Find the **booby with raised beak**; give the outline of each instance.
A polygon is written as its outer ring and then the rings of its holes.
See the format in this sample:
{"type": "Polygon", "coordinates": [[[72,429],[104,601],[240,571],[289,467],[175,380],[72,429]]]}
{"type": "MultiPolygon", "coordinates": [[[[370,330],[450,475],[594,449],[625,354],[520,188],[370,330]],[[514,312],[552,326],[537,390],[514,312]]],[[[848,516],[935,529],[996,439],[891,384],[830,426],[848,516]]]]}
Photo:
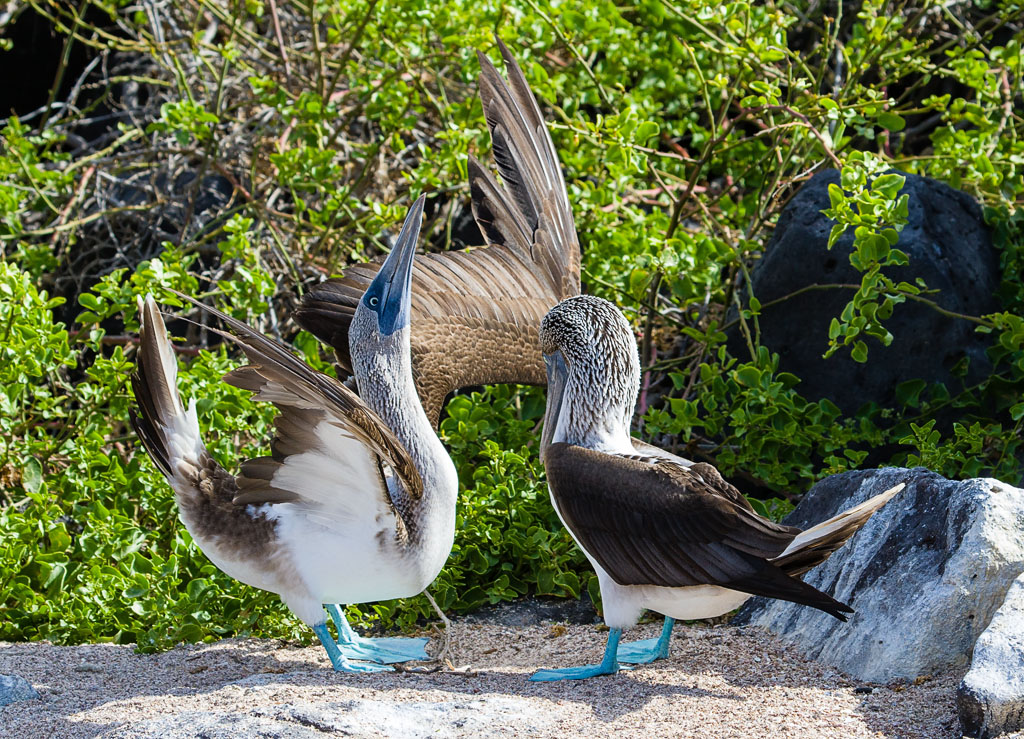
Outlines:
{"type": "Polygon", "coordinates": [[[424,200],[421,196],[410,209],[394,248],[367,286],[350,320],[352,369],[360,384],[358,396],[338,381],[309,367],[288,349],[229,316],[181,295],[225,323],[231,333],[222,332],[242,348],[250,362],[224,376],[227,383],[252,391],[256,399],[273,403],[278,409],[270,456],[245,461],[238,475],[231,475],[209,455],[201,437],[193,399],[186,409],[178,393],[176,358],[152,296],[140,302],[141,344],[132,384],[139,408],[131,422],[153,460],[173,488],[182,521],[204,554],[225,573],[247,584],[279,594],[291,610],[318,635],[336,671],[361,672],[391,669],[359,660],[389,663],[428,658],[423,648],[426,639],[361,639],[352,632],[336,605],[416,596],[436,577],[451,551],[454,534],[458,475],[421,406],[414,386],[410,356],[410,286],[424,200]],[[325,604],[338,629],[338,642],[327,631],[325,604]]]}

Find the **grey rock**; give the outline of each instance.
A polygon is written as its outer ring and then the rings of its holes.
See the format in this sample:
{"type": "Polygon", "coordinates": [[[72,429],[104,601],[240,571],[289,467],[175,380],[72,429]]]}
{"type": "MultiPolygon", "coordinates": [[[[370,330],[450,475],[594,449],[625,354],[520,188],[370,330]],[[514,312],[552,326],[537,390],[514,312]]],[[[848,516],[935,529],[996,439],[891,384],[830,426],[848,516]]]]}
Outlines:
{"type": "Polygon", "coordinates": [[[35,699],[39,698],[39,694],[28,681],[21,677],[16,675],[0,675],[0,706],[4,706],[18,701],[35,699]]]}
{"type": "MultiPolygon", "coordinates": [[[[925,305],[909,302],[897,306],[885,324],[895,338],[889,348],[869,340],[872,362],[859,365],[842,352],[826,360],[821,357],[827,348],[829,325],[853,296],[853,289],[810,291],[763,309],[759,322],[762,343],[780,356],[780,368],[802,378],[796,390],[809,399],[829,398],[848,415],[870,400],[884,407],[896,406],[895,387],[901,382],[915,378],[944,383],[952,393],[962,382],[949,371],[964,357],[971,363],[965,384],[975,384],[989,375],[992,366],[985,353],[989,339],[975,332],[972,323],[943,316],[925,305]]],[[[909,222],[901,232],[896,247],[909,255],[909,265],[884,269],[896,282],[924,279],[929,288],[941,290],[934,298],[946,309],[975,316],[999,310],[994,295],[1001,285],[998,258],[978,204],[968,195],[933,179],[908,174],[902,193],[909,193],[909,222]]],[[[849,262],[854,233],[849,229],[830,251],[826,245],[833,222],[820,212],[829,206],[828,185],[840,183],[838,170],[825,170],[806,182],[784,209],[762,259],[754,265],[751,277],[753,293],[763,305],[813,284],[860,284],[861,274],[849,262]]],[[[729,349],[736,357],[748,356],[738,326],[729,333],[729,349]]]]}
{"type": "Polygon", "coordinates": [[[825,562],[804,576],[805,581],[855,608],[847,624],[815,609],[782,601],[754,599],[742,609],[733,622],[761,625],[798,646],[807,656],[834,666],[865,683],[926,675],[967,665],[976,641],[1003,603],[1011,583],[1024,572],[1024,491],[990,478],[953,482],[925,469],[890,468],[833,475],[813,487],[785,522],[806,528],[901,482],[908,484],[848,542],[825,562]]]}
{"type": "Polygon", "coordinates": [[[378,736],[417,739],[432,737],[490,737],[535,735],[551,727],[554,721],[553,712],[538,710],[537,706],[524,699],[485,697],[486,698],[431,702],[409,702],[401,703],[363,699],[315,704],[287,704],[255,709],[242,713],[212,712],[187,712],[149,720],[112,730],[102,736],[112,739],[231,739],[242,736],[258,739],[321,739],[326,736],[378,736]]]}
{"type": "Polygon", "coordinates": [[[1024,729],[1024,574],[1011,585],[1004,602],[976,643],[970,669],[959,686],[957,694],[957,706],[964,735],[984,739],[997,736],[1002,733],[1024,729]]]}

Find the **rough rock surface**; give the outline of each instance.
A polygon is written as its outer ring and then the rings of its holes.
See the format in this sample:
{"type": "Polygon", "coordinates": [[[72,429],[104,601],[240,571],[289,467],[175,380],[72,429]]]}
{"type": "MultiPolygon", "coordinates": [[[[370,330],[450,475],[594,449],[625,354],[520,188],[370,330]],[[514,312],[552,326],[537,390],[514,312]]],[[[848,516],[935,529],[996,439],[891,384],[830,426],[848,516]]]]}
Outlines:
{"type": "Polygon", "coordinates": [[[913,678],[967,665],[976,641],[1003,603],[1011,583],[1024,572],[1024,491],[989,478],[953,482],[925,469],[890,468],[846,473],[825,479],[811,490],[786,522],[801,527],[813,525],[903,481],[908,486],[881,510],[845,546],[804,577],[807,582],[852,606],[856,611],[845,624],[819,611],[783,601],[754,600],[741,611],[734,623],[760,624],[798,646],[805,654],[865,681],[883,682],[898,678],[913,678]]]}
{"type": "Polygon", "coordinates": [[[243,712],[187,712],[149,720],[134,726],[114,730],[101,735],[113,739],[191,739],[199,735],[207,739],[234,739],[238,737],[285,739],[321,739],[325,736],[365,736],[372,727],[379,727],[382,734],[409,739],[426,739],[430,737],[460,735],[502,735],[502,727],[514,728],[519,735],[533,736],[550,727],[552,714],[539,712],[524,699],[493,697],[487,697],[477,700],[457,700],[438,702],[419,701],[400,703],[360,699],[312,704],[287,704],[256,708],[243,712]]]}
{"type": "Polygon", "coordinates": [[[1003,604],[976,643],[971,667],[958,689],[957,706],[965,736],[987,739],[1009,731],[1024,729],[1024,574],[1012,584],[1003,604]]]}
{"type": "Polygon", "coordinates": [[[20,676],[14,675],[0,675],[0,706],[8,705],[16,701],[36,699],[40,696],[30,683],[20,676]]]}
{"type": "MultiPolygon", "coordinates": [[[[859,365],[847,356],[821,359],[827,347],[829,324],[853,296],[853,289],[810,291],[763,310],[759,323],[762,343],[780,355],[780,368],[802,378],[798,390],[809,399],[829,398],[848,414],[870,400],[888,408],[895,404],[894,387],[901,382],[917,378],[945,383],[951,391],[960,388],[960,381],[949,371],[965,356],[971,361],[966,383],[972,385],[988,375],[991,366],[984,352],[989,343],[969,322],[948,318],[919,303],[899,304],[886,325],[895,338],[889,347],[870,341],[871,362],[859,365]]],[[[998,259],[978,205],[970,196],[935,180],[908,174],[902,193],[909,193],[909,221],[901,233],[897,247],[909,255],[909,265],[885,269],[898,282],[923,278],[929,288],[941,290],[935,298],[945,309],[976,316],[998,310],[994,295],[1000,284],[998,259]]],[[[828,185],[840,182],[838,170],[825,170],[807,182],[785,208],[763,257],[752,270],[753,293],[763,305],[813,284],[859,284],[862,276],[849,262],[854,232],[849,229],[830,251],[826,244],[833,222],[820,212],[829,206],[828,185]]],[[[746,356],[745,345],[737,327],[730,335],[730,350],[737,356],[746,356]]]]}

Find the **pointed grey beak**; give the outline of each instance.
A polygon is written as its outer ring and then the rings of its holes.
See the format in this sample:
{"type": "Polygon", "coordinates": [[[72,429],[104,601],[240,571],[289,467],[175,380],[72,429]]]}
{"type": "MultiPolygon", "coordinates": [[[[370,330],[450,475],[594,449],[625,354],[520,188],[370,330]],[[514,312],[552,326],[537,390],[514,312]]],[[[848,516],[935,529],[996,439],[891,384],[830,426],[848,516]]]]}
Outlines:
{"type": "Polygon", "coordinates": [[[568,373],[564,358],[561,352],[557,350],[551,353],[543,355],[547,372],[547,398],[540,449],[540,456],[543,464],[546,451],[552,441],[560,416],[568,373]]]}
{"type": "Polygon", "coordinates": [[[369,307],[378,313],[378,325],[382,334],[390,335],[408,325],[411,302],[411,284],[413,263],[421,224],[425,196],[420,196],[410,209],[395,245],[365,294],[363,300],[369,307]]]}

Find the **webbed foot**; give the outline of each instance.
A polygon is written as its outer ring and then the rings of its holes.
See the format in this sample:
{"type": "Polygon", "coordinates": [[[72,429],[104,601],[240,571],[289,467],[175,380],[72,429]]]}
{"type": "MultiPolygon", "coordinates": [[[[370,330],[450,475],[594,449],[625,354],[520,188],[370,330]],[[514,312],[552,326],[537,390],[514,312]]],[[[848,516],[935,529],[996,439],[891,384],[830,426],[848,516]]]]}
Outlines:
{"type": "Polygon", "coordinates": [[[337,646],[343,655],[348,659],[365,660],[382,664],[392,664],[410,661],[426,661],[431,659],[424,648],[429,638],[380,637],[372,639],[359,636],[351,628],[338,606],[334,604],[326,604],[325,607],[335,624],[338,634],[337,646]]]}
{"type": "Polygon", "coordinates": [[[393,668],[383,665],[366,662],[350,662],[338,647],[324,623],[312,627],[325,649],[335,671],[341,672],[358,673],[392,671],[393,668]]]}
{"type": "Polygon", "coordinates": [[[598,676],[614,674],[623,669],[619,664],[607,665],[603,661],[601,664],[555,669],[548,669],[540,670],[529,677],[529,681],[540,682],[568,680],[580,680],[598,676]]]}
{"type": "Polygon", "coordinates": [[[616,657],[621,633],[621,629],[610,629],[604,656],[600,664],[537,671],[528,680],[538,682],[542,681],[579,680],[586,679],[597,676],[614,674],[625,668],[620,667],[616,657]]]}
{"type": "Polygon", "coordinates": [[[661,635],[655,639],[648,639],[622,644],[618,647],[617,658],[620,662],[631,664],[644,664],[667,658],[669,654],[669,646],[674,619],[666,617],[661,635]]]}
{"type": "Polygon", "coordinates": [[[339,643],[339,649],[349,659],[365,660],[382,664],[392,664],[410,661],[426,661],[431,659],[424,648],[429,638],[402,638],[386,637],[371,639],[357,636],[357,641],[350,643],[339,643]]]}

